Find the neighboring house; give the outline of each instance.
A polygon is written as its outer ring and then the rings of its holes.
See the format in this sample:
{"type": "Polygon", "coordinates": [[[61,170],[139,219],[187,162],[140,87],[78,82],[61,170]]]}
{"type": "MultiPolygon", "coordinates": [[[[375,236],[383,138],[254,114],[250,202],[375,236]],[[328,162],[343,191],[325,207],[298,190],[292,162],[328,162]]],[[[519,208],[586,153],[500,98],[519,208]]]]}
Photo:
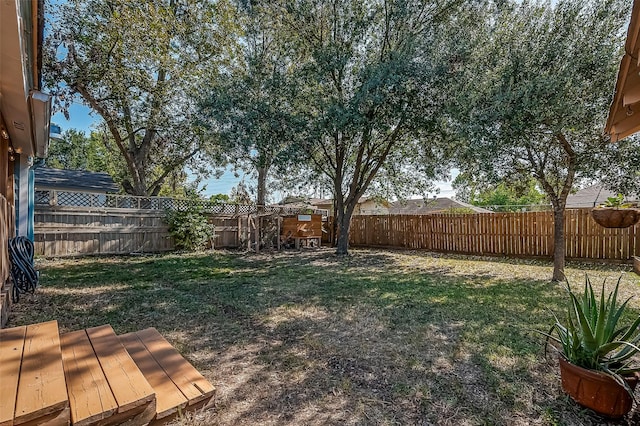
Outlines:
{"type": "MultiPolygon", "coordinates": [[[[457,213],[466,211],[474,213],[493,213],[489,210],[478,207],[459,201],[444,197],[425,200],[423,199],[417,199],[391,202],[373,197],[361,197],[354,211],[354,215],[377,215],[400,214],[416,214],[457,213]]],[[[333,199],[316,199],[312,198],[307,201],[298,200],[294,203],[285,205],[297,206],[304,205],[313,208],[328,210],[330,216],[334,216],[333,203],[333,199]]]]}
{"type": "Polygon", "coordinates": [[[115,193],[119,191],[118,185],[114,182],[112,177],[107,172],[93,172],[81,170],[69,170],[41,167],[35,169],[35,191],[49,191],[53,190],[60,191],[70,191],[100,193],[115,193]]]}
{"type": "Polygon", "coordinates": [[[593,185],[580,190],[575,193],[568,196],[566,202],[566,208],[592,208],[604,202],[608,197],[617,195],[612,192],[603,188],[601,185],[593,185]]]}
{"type": "Polygon", "coordinates": [[[50,96],[41,92],[42,42],[44,21],[43,0],[1,0],[0,5],[0,227],[0,291],[8,277],[8,263],[7,241],[12,235],[26,236],[33,239],[34,177],[33,166],[46,156],[48,147],[51,104],[50,96]]]}
{"type": "Polygon", "coordinates": [[[117,193],[120,189],[107,172],[93,172],[81,170],[68,170],[42,167],[35,169],[35,205],[46,205],[93,206],[106,204],[106,193],[117,193]]]}
{"type": "MultiPolygon", "coordinates": [[[[388,201],[375,197],[361,197],[358,202],[354,211],[353,215],[382,215],[389,214],[389,208],[390,204],[388,201]]],[[[329,216],[334,216],[334,210],[333,199],[310,198],[307,203],[313,208],[326,210],[329,212],[329,216]]]]}
{"type": "Polygon", "coordinates": [[[310,209],[316,208],[312,205],[311,205],[308,199],[304,197],[298,197],[288,196],[281,201],[277,204],[277,208],[278,207],[301,210],[310,209]]]}
{"type": "Polygon", "coordinates": [[[359,200],[355,210],[354,209],[354,214],[359,215],[386,215],[390,213],[389,209],[392,203],[380,198],[368,197],[361,197],[359,200]]]}
{"type": "Polygon", "coordinates": [[[314,198],[310,198],[308,202],[313,208],[325,210],[328,212],[328,216],[334,216],[333,199],[314,198]]]}
{"type": "MultiPolygon", "coordinates": [[[[593,185],[586,188],[579,190],[575,194],[571,194],[567,197],[566,208],[593,208],[605,202],[610,197],[615,197],[617,194],[607,189],[600,185],[593,185]]],[[[627,197],[626,199],[631,202],[638,200],[634,197],[627,197]]]]}
{"type": "Polygon", "coordinates": [[[412,199],[394,202],[389,209],[389,214],[422,215],[426,214],[449,213],[461,213],[465,212],[474,213],[493,213],[492,211],[446,197],[430,199],[412,199]]]}

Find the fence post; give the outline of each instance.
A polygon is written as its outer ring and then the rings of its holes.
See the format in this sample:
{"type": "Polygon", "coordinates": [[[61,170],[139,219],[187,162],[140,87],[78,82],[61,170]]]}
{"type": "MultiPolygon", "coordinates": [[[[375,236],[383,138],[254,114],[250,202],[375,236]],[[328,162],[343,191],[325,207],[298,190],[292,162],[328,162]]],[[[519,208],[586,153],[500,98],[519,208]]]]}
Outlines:
{"type": "Polygon", "coordinates": [[[633,259],[635,257],[636,253],[635,241],[636,239],[636,226],[635,224],[629,228],[629,243],[628,241],[629,248],[628,246],[629,252],[629,259],[633,259]]]}

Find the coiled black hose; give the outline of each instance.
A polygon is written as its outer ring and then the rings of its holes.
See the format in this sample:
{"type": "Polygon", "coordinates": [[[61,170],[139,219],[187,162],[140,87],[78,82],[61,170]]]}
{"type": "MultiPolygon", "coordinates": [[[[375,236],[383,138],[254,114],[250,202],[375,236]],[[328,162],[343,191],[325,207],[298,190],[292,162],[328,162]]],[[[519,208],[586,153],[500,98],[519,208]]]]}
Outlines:
{"type": "Polygon", "coordinates": [[[22,236],[10,239],[8,245],[11,264],[11,276],[13,283],[12,299],[15,304],[19,301],[20,294],[27,293],[33,293],[38,285],[39,274],[36,270],[33,263],[34,251],[34,245],[28,238],[22,236]]]}

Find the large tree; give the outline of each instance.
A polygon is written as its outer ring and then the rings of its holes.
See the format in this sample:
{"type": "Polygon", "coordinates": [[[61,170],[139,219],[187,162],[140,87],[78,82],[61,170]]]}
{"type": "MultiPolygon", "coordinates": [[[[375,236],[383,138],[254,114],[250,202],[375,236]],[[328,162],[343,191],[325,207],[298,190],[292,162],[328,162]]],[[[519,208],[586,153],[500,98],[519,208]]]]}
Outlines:
{"type": "Polygon", "coordinates": [[[257,179],[257,206],[266,205],[266,187],[269,174],[274,165],[282,165],[292,159],[284,155],[289,146],[293,144],[299,133],[299,121],[294,113],[291,99],[295,96],[296,85],[294,65],[289,51],[289,34],[280,27],[277,20],[268,19],[259,4],[245,6],[239,16],[240,26],[244,29],[240,44],[241,52],[234,64],[226,73],[224,80],[210,88],[207,98],[201,105],[204,122],[219,135],[226,160],[255,175],[257,179]]]}
{"type": "Polygon", "coordinates": [[[126,177],[122,183],[127,192],[137,195],[157,195],[168,176],[183,168],[188,163],[196,169],[195,161],[201,151],[211,147],[211,138],[202,127],[195,125],[196,101],[203,86],[214,81],[218,71],[232,55],[230,16],[234,9],[224,1],[164,0],[149,2],[135,2],[124,0],[71,0],[51,4],[52,16],[46,42],[45,76],[49,87],[54,89],[60,107],[64,110],[78,98],[103,119],[126,166],[126,177]]]}
{"type": "Polygon", "coordinates": [[[623,39],[623,30],[629,11],[629,2],[625,0],[560,0],[555,3],[526,1],[510,4],[504,4],[485,20],[484,34],[477,34],[475,47],[471,51],[473,59],[460,75],[460,91],[452,110],[462,125],[466,137],[458,152],[458,165],[462,171],[486,182],[497,182],[503,179],[528,181],[532,176],[552,204],[554,219],[554,280],[563,280],[565,259],[564,214],[567,197],[578,180],[590,178],[600,165],[601,155],[607,143],[603,128],[609,106],[623,39]]]}
{"type": "Polygon", "coordinates": [[[451,17],[461,15],[460,1],[417,1],[379,0],[367,2],[344,0],[302,0],[294,2],[271,2],[272,19],[279,20],[286,31],[294,35],[293,57],[297,63],[300,87],[294,100],[297,113],[305,122],[302,139],[296,146],[315,171],[327,177],[332,186],[338,235],[337,254],[347,254],[351,218],[360,197],[373,188],[409,192],[425,186],[441,164],[434,161],[436,133],[441,103],[446,94],[446,78],[450,64],[446,52],[439,49],[446,29],[450,29],[451,17]],[[417,143],[428,138],[431,143],[417,143]]]}

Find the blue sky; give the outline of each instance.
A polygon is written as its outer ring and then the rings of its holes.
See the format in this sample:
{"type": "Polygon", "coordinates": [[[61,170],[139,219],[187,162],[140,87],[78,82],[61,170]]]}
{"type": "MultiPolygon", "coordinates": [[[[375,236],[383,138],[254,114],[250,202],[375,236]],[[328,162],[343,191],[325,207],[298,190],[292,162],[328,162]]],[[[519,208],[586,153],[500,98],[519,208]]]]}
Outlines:
{"type": "MultiPolygon", "coordinates": [[[[93,123],[99,122],[99,118],[96,113],[92,114],[90,109],[79,103],[73,103],[69,111],[69,120],[67,120],[62,113],[56,113],[52,118],[52,122],[60,126],[63,132],[72,128],[83,131],[88,134],[91,131],[93,123]]],[[[214,178],[203,181],[201,185],[206,187],[204,194],[211,195],[220,193],[229,194],[232,188],[238,184],[238,182],[244,178],[247,183],[251,184],[250,178],[239,172],[240,176],[236,177],[234,173],[229,169],[218,179],[214,178]]],[[[455,194],[451,186],[451,182],[436,182],[437,186],[440,190],[438,197],[453,197],[455,194]]],[[[275,194],[276,202],[282,197],[282,194],[275,194]]]]}

